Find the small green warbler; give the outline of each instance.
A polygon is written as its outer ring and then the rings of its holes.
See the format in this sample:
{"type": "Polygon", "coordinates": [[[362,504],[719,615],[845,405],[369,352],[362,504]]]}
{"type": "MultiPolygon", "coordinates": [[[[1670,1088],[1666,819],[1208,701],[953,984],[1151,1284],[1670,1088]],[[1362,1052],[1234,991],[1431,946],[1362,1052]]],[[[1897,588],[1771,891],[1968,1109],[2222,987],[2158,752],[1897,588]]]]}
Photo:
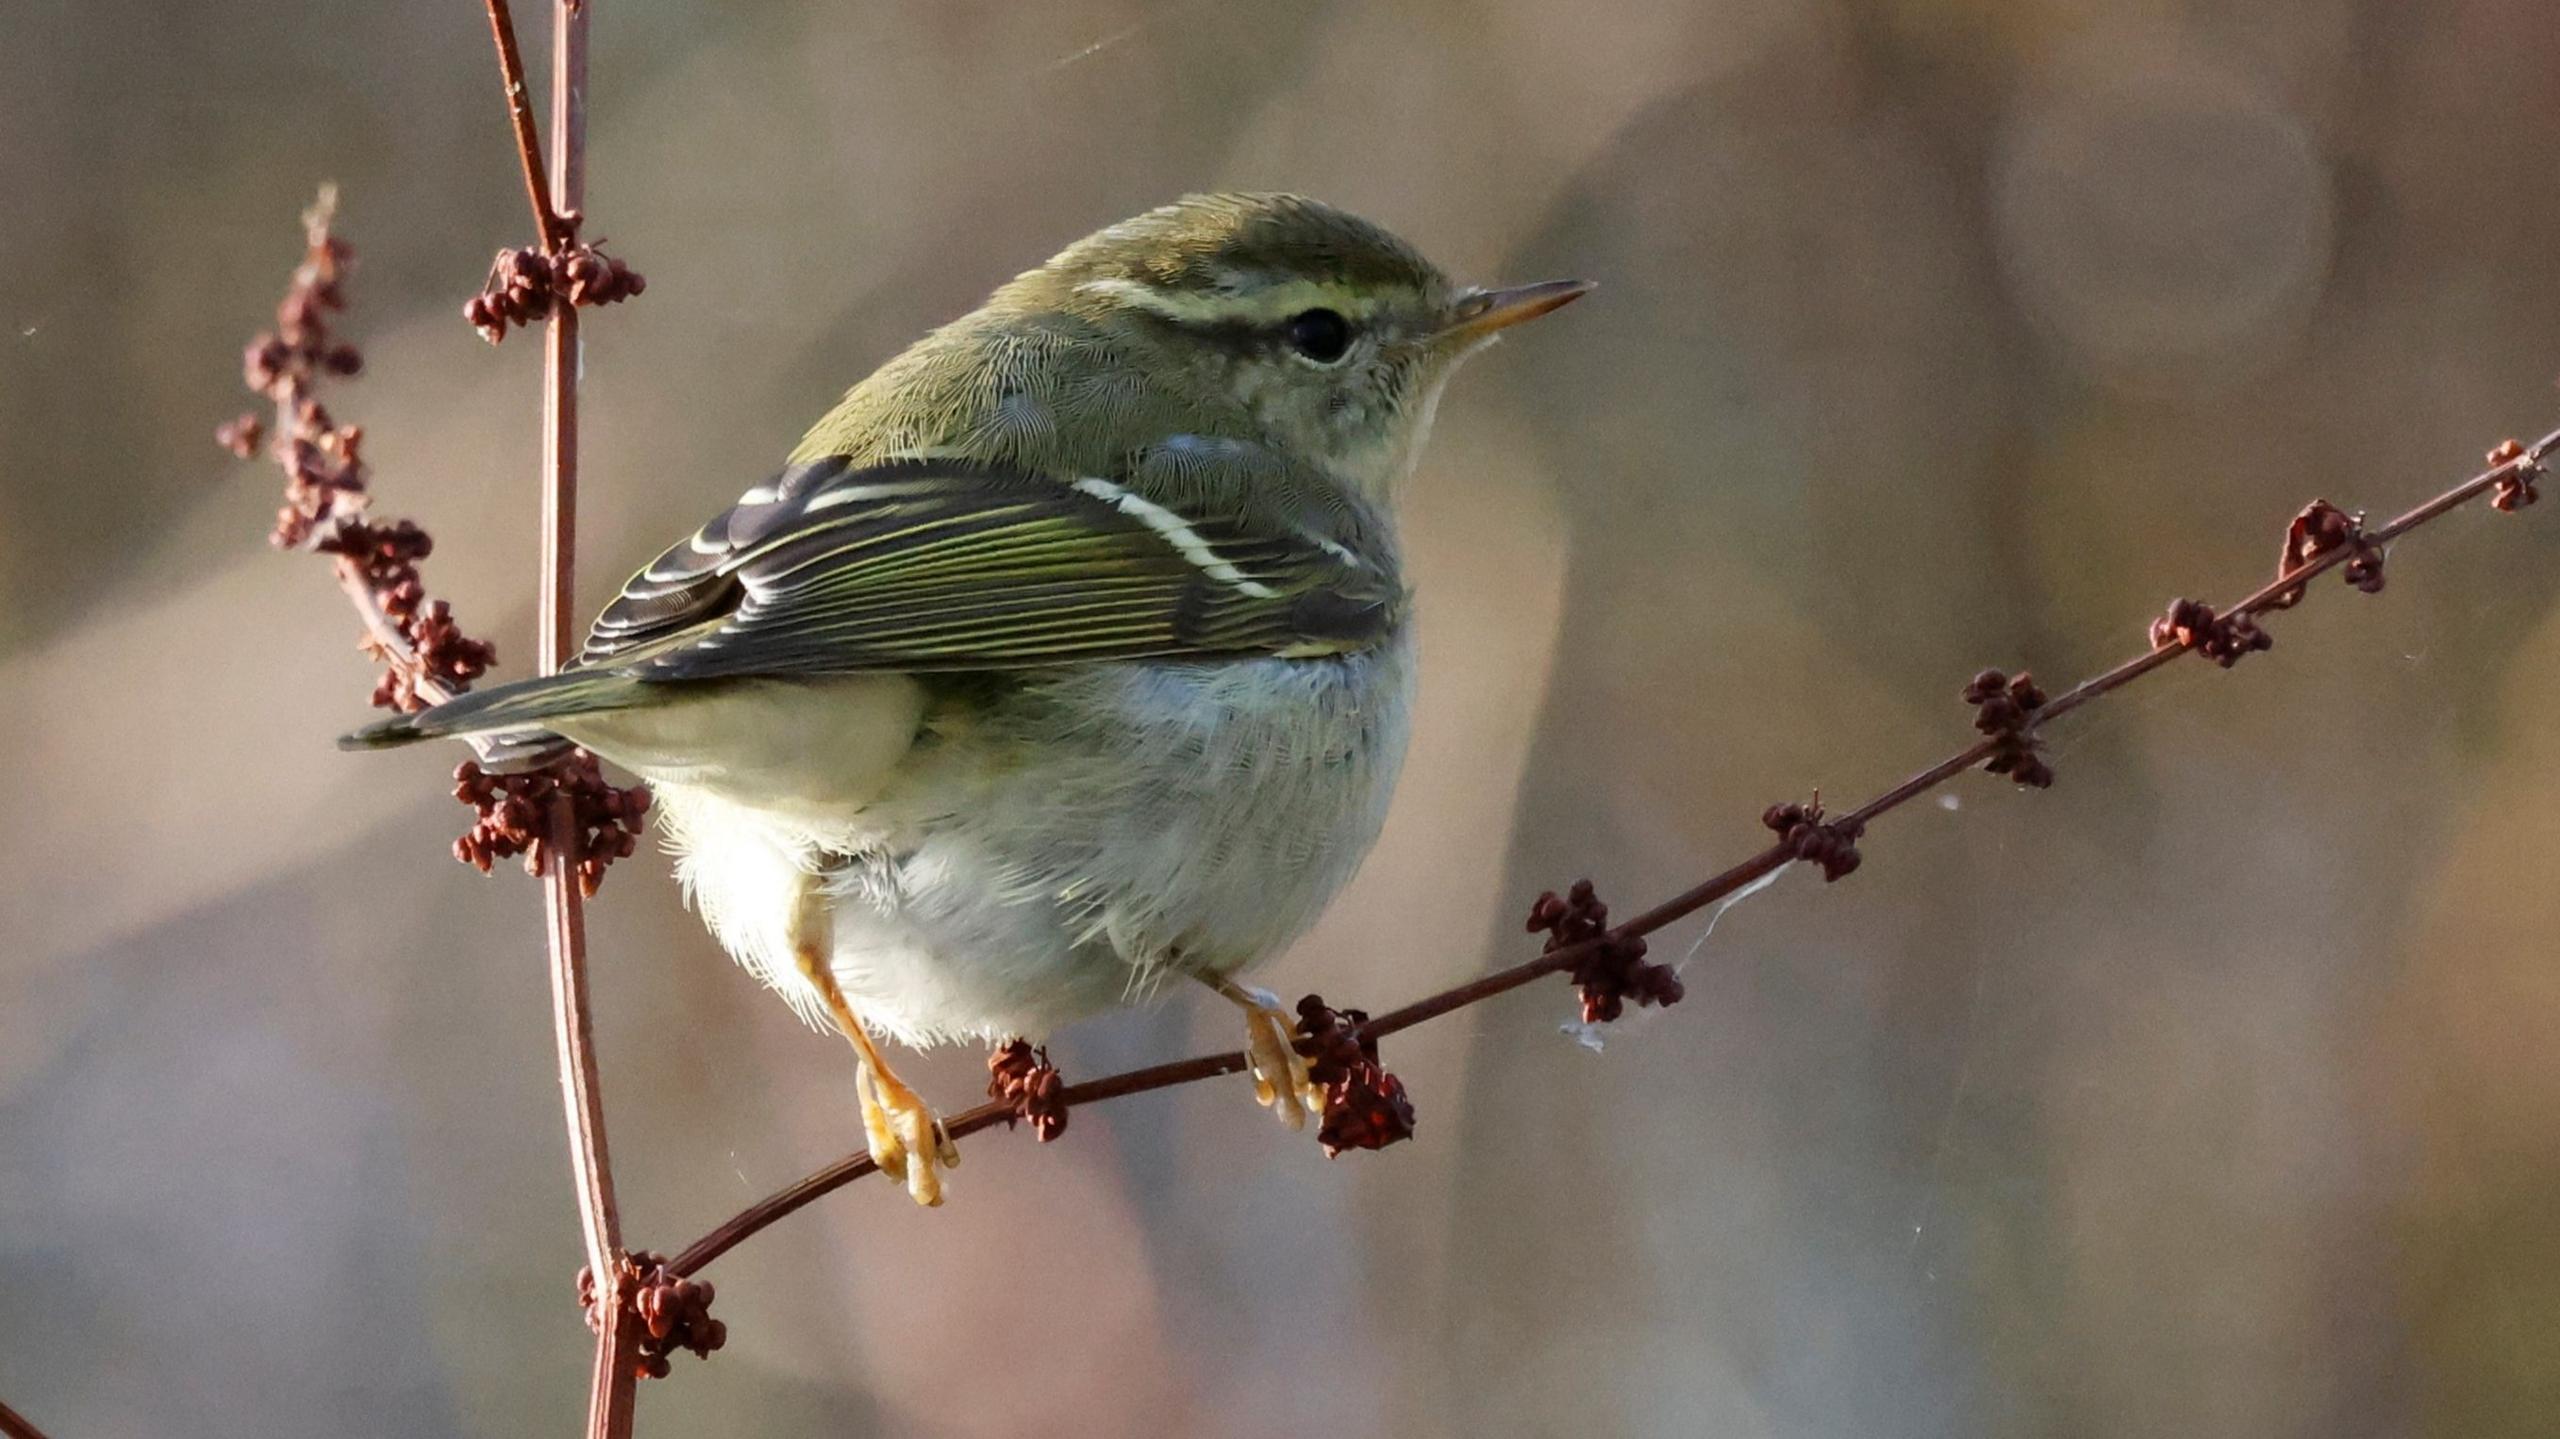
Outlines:
{"type": "Polygon", "coordinates": [[[879,1041],[1006,1040],[1197,980],[1244,1007],[1257,1096],[1296,1129],[1319,1102],[1276,999],[1233,978],[1301,933],[1348,879],[1378,834],[1406,742],[1414,670],[1394,508],[1451,372],[1504,329],[1582,296],[1582,280],[1496,290],[1462,288],[1387,230],[1300,196],[1195,195],[1089,235],[878,369],[810,430],[783,470],[637,573],[595,623],[577,664],[560,674],[491,687],[348,736],[354,748],[445,736],[582,745],[652,783],[681,878],[712,932],[739,963],[858,1050],[856,1087],[872,1156],[921,1203],[936,1204],[957,1153],[933,1112],[886,1063],[879,1041]]]}

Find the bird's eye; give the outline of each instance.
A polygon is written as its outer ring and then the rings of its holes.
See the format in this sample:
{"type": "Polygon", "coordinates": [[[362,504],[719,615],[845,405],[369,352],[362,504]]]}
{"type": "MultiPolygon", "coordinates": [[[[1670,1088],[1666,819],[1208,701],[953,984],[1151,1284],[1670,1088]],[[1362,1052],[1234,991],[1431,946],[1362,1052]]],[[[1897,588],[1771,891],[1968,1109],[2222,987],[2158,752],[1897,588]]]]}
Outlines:
{"type": "Polygon", "coordinates": [[[1304,311],[1290,318],[1284,327],[1287,344],[1299,354],[1319,364],[1331,364],[1343,359],[1353,339],[1350,324],[1341,314],[1331,309],[1318,308],[1304,311]]]}

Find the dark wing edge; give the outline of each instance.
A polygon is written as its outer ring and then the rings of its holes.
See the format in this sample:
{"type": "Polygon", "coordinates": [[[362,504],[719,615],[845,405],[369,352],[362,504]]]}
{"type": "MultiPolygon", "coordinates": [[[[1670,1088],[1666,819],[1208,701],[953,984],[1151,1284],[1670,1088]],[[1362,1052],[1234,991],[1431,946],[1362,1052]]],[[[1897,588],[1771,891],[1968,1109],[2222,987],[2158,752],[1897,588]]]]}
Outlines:
{"type": "Polygon", "coordinates": [[[737,502],[634,574],[592,624],[575,664],[586,668],[641,657],[693,629],[718,620],[734,608],[741,591],[730,564],[753,539],[781,525],[811,491],[848,471],[849,465],[838,456],[792,465],[768,483],[749,489],[737,502]]]}

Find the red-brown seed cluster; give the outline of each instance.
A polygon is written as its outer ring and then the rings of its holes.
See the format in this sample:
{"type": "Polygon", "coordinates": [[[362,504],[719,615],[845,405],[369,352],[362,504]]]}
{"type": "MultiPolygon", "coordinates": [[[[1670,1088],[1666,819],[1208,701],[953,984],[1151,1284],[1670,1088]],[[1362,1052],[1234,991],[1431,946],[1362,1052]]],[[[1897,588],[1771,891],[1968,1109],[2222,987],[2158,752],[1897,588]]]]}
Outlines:
{"type": "Polygon", "coordinates": [[[529,327],[548,315],[552,288],[552,269],[548,258],[540,249],[524,248],[498,251],[482,291],[465,304],[464,317],[492,344],[500,343],[510,326],[529,327]]]}
{"type": "Polygon", "coordinates": [[[466,636],[452,618],[447,602],[427,597],[417,565],[432,552],[432,538],[413,522],[404,519],[380,526],[352,514],[340,518],[333,529],[312,541],[312,549],[334,555],[359,579],[408,645],[405,654],[368,633],[363,647],[386,666],[370,701],[377,707],[412,713],[429,703],[419,686],[430,681],[452,694],[466,688],[496,662],[495,646],[466,636]]]}
{"type": "MultiPolygon", "coordinates": [[[[496,658],[494,646],[463,634],[444,602],[427,597],[416,565],[433,549],[429,535],[409,520],[378,524],[363,518],[369,497],[361,427],[338,424],[317,397],[323,377],[350,377],[362,370],[361,354],[333,332],[330,316],[346,309],[345,280],[354,260],[352,248],[330,231],[334,200],[327,195],[305,215],[306,251],[277,310],[276,327],[255,337],[244,352],[244,380],[275,407],[276,431],[271,449],[287,476],[285,500],[270,540],[281,548],[306,548],[335,556],[347,578],[369,595],[404,645],[368,633],[365,648],[386,664],[372,703],[405,712],[423,707],[422,683],[458,690],[486,671],[496,658]]],[[[244,414],[217,429],[217,444],[246,459],[268,438],[267,425],[255,414],[244,414]]]]}
{"type": "Polygon", "coordinates": [[[487,772],[475,761],[463,761],[455,770],[454,796],[477,810],[477,823],[452,846],[456,859],[488,873],[498,859],[523,855],[527,874],[540,875],[549,856],[548,812],[555,797],[565,795],[570,803],[574,852],[569,858],[585,896],[594,896],[608,865],[632,853],[644,827],[651,796],[645,787],[619,788],[604,780],[595,756],[581,748],[540,769],[506,774],[487,772]]]}
{"type": "Polygon", "coordinates": [[[1059,1137],[1068,1125],[1069,1111],[1063,1100],[1064,1082],[1042,1046],[1037,1048],[1018,1037],[989,1055],[990,1078],[987,1090],[989,1097],[1012,1108],[1014,1115],[1009,1125],[1017,1120],[1030,1123],[1039,1142],[1046,1143],[1059,1137]]]}
{"type": "Polygon", "coordinates": [[[587,307],[618,303],[641,294],[645,289],[645,278],[618,259],[602,253],[601,242],[576,246],[555,264],[559,289],[572,306],[587,307]]]}
{"type": "Polygon", "coordinates": [[[1527,931],[1548,935],[1543,953],[1571,947],[1583,948],[1566,970],[1580,991],[1582,1023],[1611,1023],[1622,1016],[1626,1000],[1633,999],[1639,1007],[1676,1004],[1686,995],[1682,982],[1667,966],[1646,961],[1648,944],[1643,936],[1615,934],[1610,930],[1607,905],[1598,899],[1591,880],[1578,880],[1564,897],[1550,891],[1539,896],[1526,921],[1527,931]]]}
{"type": "Polygon", "coordinates": [[[1965,701],[1976,708],[1973,727],[1997,745],[1984,767],[1989,773],[2010,775],[2021,787],[2049,788],[2056,774],[2040,753],[2033,726],[2035,714],[2048,699],[2026,672],[2012,677],[1997,669],[1986,669],[1975,676],[1962,691],[1965,701]]]}
{"type": "Polygon", "coordinates": [[[1776,834],[1794,859],[1815,864],[1829,883],[1856,871],[1863,859],[1854,842],[1863,834],[1863,825],[1843,822],[1827,822],[1818,796],[1806,804],[1788,803],[1771,806],[1762,816],[1762,824],[1776,834]]]}
{"type": "MultiPolygon", "coordinates": [[[[2348,513],[2324,499],[2315,499],[2290,522],[2279,562],[2279,580],[2341,548],[2350,553],[2341,570],[2348,585],[2364,593],[2378,593],[2384,586],[2384,549],[2365,534],[2363,513],[2348,513]]],[[[2269,598],[2267,608],[2288,609],[2304,598],[2305,586],[2295,585],[2269,598]]]]}
{"type": "MultiPolygon", "coordinates": [[[[335,195],[326,193],[304,217],[307,250],[278,308],[276,327],[252,340],[243,357],[246,383],[275,406],[274,435],[256,414],[244,414],[216,429],[217,444],[245,459],[266,444],[287,474],[285,502],[270,540],[281,548],[303,548],[332,556],[350,590],[380,613],[383,627],[369,628],[362,646],[386,667],[371,696],[376,707],[414,713],[441,694],[459,694],[497,662],[495,646],[464,633],[446,602],[428,595],[418,568],[434,549],[429,534],[411,520],[369,520],[369,474],[361,456],[362,428],[338,425],[316,396],[323,378],[353,376],[363,368],[360,352],[336,336],[329,317],[346,309],[345,279],[354,262],[352,247],[331,232],[335,195]]],[[[632,852],[648,805],[646,789],[622,790],[605,783],[592,756],[579,752],[545,771],[496,777],[468,763],[456,772],[456,795],[478,811],[474,827],[453,845],[457,858],[486,872],[498,858],[524,854],[530,871],[541,872],[544,811],[553,793],[569,795],[577,822],[576,868],[583,890],[592,896],[607,864],[632,852]]],[[[616,287],[611,264],[598,255],[580,272],[588,289],[616,287]]],[[[627,293],[637,293],[637,276],[627,276],[627,293]]]]}
{"type": "Polygon", "coordinates": [[[1334,1010],[1313,994],[1302,998],[1297,1008],[1311,1080],[1323,1090],[1323,1112],[1317,1136],[1329,1159],[1348,1149],[1375,1150],[1412,1138],[1416,1115],[1402,1082],[1380,1065],[1375,1041],[1362,1031],[1369,1016],[1358,1009],[1334,1010]]]}
{"type": "Polygon", "coordinates": [[[2171,647],[2192,648],[2227,670],[2248,654],[2273,648],[2274,640],[2249,613],[2219,615],[2211,606],[2191,599],[2173,600],[2166,613],[2152,623],[2149,634],[2153,648],[2171,647]]]}
{"type": "MultiPolygon", "coordinates": [[[[703,1358],[726,1345],[726,1325],[708,1313],[716,1293],[713,1284],[671,1273],[663,1255],[636,1250],[621,1260],[624,1276],[622,1295],[641,1326],[633,1362],[635,1378],[665,1378],[671,1371],[671,1355],[678,1350],[688,1350],[703,1358]]],[[[591,1332],[600,1332],[604,1321],[593,1271],[582,1267],[577,1282],[579,1302],[591,1332]]]]}
{"type": "Polygon", "coordinates": [[[497,253],[482,291],[464,306],[464,316],[492,345],[501,342],[510,327],[528,327],[548,316],[555,295],[576,307],[616,303],[643,293],[646,279],[619,260],[604,253],[599,244],[579,244],[556,256],[538,248],[509,249],[497,253]]]}
{"type": "MultiPolygon", "coordinates": [[[[273,453],[287,473],[286,499],[271,537],[278,547],[298,548],[331,522],[364,506],[365,476],[360,454],[361,429],[338,426],[316,397],[322,377],[355,375],[363,366],[360,352],[334,335],[329,316],[345,307],[343,280],[353,258],[351,247],[330,232],[334,199],[327,195],[305,214],[306,252],[277,308],[275,328],[259,333],[243,351],[243,382],[273,405],[277,424],[273,453]]],[[[216,429],[216,443],[240,458],[252,457],[267,437],[267,426],[256,414],[244,414],[216,429]]]]}
{"type": "Polygon", "coordinates": [[[451,693],[465,688],[496,661],[494,645],[465,636],[453,619],[446,601],[409,598],[414,608],[404,611],[391,608],[395,595],[384,597],[384,606],[409,642],[405,655],[368,634],[360,643],[367,652],[386,666],[369,700],[373,706],[407,713],[422,709],[430,702],[420,685],[431,681],[451,693]]]}
{"type": "Polygon", "coordinates": [[[2537,501],[2539,497],[2538,481],[2548,472],[2539,460],[2528,459],[2524,447],[2511,437],[2489,452],[2486,458],[2491,466],[2514,466],[2497,482],[2491,503],[2496,510],[2511,513],[2537,501]]]}
{"type": "MultiPolygon", "coordinates": [[[[311,548],[342,557],[354,565],[370,588],[384,592],[417,590],[422,588],[416,565],[433,553],[432,537],[412,521],[404,519],[380,526],[356,517],[343,518],[334,531],[315,540],[311,548]]],[[[408,603],[402,609],[415,610],[415,603],[408,603]]]]}

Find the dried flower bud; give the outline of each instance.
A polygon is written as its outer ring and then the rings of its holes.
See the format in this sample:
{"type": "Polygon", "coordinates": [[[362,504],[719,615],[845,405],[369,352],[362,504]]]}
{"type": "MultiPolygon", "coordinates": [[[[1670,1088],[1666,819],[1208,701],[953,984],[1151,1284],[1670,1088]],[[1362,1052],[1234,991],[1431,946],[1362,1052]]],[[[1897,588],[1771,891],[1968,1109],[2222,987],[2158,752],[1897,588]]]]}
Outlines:
{"type": "Polygon", "coordinates": [[[218,444],[238,458],[245,459],[253,458],[264,439],[264,424],[256,414],[245,413],[217,428],[215,437],[218,444]]]}
{"type": "Polygon", "coordinates": [[[1317,1137],[1329,1158],[1349,1149],[1375,1150],[1412,1138],[1416,1115],[1401,1080],[1380,1066],[1375,1041],[1362,1031],[1369,1016],[1357,1009],[1332,1010],[1316,995],[1307,995],[1298,1003],[1299,1027],[1307,1042],[1310,1080],[1323,1089],[1323,1111],[1317,1137]]]}
{"type": "Polygon", "coordinates": [[[1669,967],[1646,961],[1649,946],[1643,936],[1615,934],[1608,924],[1608,907],[1598,899],[1591,880],[1577,880],[1565,897],[1546,891],[1532,907],[1526,926],[1530,932],[1545,932],[1548,937],[1543,953],[1572,948],[1579,951],[1566,970],[1580,992],[1582,1021],[1586,1024],[1608,1023],[1622,1017],[1627,999],[1633,999],[1640,1007],[1673,1005],[1685,997],[1685,988],[1669,967]]]}
{"type": "Polygon", "coordinates": [[[502,342],[507,327],[507,323],[487,294],[478,294],[466,303],[463,312],[466,319],[490,344],[502,342]]]}
{"type": "Polygon", "coordinates": [[[1017,1120],[1030,1123],[1039,1142],[1046,1143],[1058,1138],[1067,1128],[1069,1111],[1063,1100],[1064,1081],[1044,1050],[1018,1037],[989,1055],[989,1097],[1014,1109],[1009,1125],[1017,1120]]]}
{"type": "Polygon", "coordinates": [[[1815,864],[1830,883],[1855,871],[1863,861],[1855,842],[1863,833],[1862,824],[1826,821],[1818,794],[1807,804],[1789,803],[1771,806],[1762,816],[1763,825],[1777,834],[1794,859],[1815,864]]]}
{"type": "MultiPolygon", "coordinates": [[[[708,1313],[716,1293],[713,1284],[672,1273],[664,1256],[648,1251],[635,1251],[622,1258],[621,1300],[638,1331],[634,1360],[635,1378],[665,1378],[671,1371],[670,1358],[677,1350],[688,1350],[703,1358],[726,1345],[726,1325],[708,1313]]],[[[582,1267],[577,1280],[578,1301],[591,1332],[601,1332],[606,1321],[593,1271],[582,1267]]]]}
{"type": "MultiPolygon", "coordinates": [[[[2289,524],[2278,568],[2279,580],[2341,548],[2351,551],[2342,569],[2347,583],[2362,593],[2378,593],[2384,586],[2384,550],[2365,535],[2363,514],[2351,514],[2321,498],[2306,506],[2289,524]]],[[[2302,599],[2305,587],[2296,584],[2273,595],[2266,604],[2271,609],[2290,608],[2302,599]]]]}
{"type": "Polygon", "coordinates": [[[2508,466],[2514,467],[2498,480],[2492,498],[2492,506],[2499,511],[2511,513],[2537,501],[2539,497],[2538,482],[2546,473],[2545,467],[2537,458],[2530,458],[2521,443],[2510,438],[2489,452],[2486,458],[2491,467],[2508,466]]]}
{"type": "Polygon", "coordinates": [[[2189,599],[2178,599],[2150,627],[2150,641],[2154,648],[2171,647],[2192,648],[2226,669],[2248,654],[2273,648],[2273,638],[2248,614],[2219,615],[2211,606],[2189,599]]]}
{"type": "Polygon", "coordinates": [[[474,761],[463,761],[454,772],[456,798],[476,809],[477,823],[453,844],[455,859],[487,873],[498,859],[524,856],[528,874],[540,875],[548,856],[548,814],[554,798],[565,794],[570,803],[574,853],[568,857],[585,894],[592,898],[610,864],[633,853],[652,800],[645,787],[619,788],[606,781],[593,754],[574,749],[545,768],[509,774],[489,773],[474,761]]]}
{"type": "Polygon", "coordinates": [[[465,306],[465,318],[492,344],[501,342],[510,327],[528,326],[548,314],[555,286],[554,262],[538,248],[502,250],[495,256],[482,291],[465,306]]]}
{"type": "Polygon", "coordinates": [[[1976,707],[1975,729],[1995,742],[1995,749],[1983,766],[1991,774],[2007,774],[2022,787],[2049,788],[2056,775],[2041,755],[2034,732],[2034,717],[2048,699],[2028,674],[2022,672],[2013,678],[1996,669],[1986,669],[1972,679],[1962,693],[1966,702],[1976,707]]]}
{"type": "Polygon", "coordinates": [[[576,246],[554,262],[561,292],[573,306],[592,306],[616,303],[643,293],[645,280],[621,261],[603,253],[600,242],[576,246]]]}
{"type": "Polygon", "coordinates": [[[261,333],[247,346],[243,354],[243,379],[249,389],[264,394],[272,394],[286,378],[294,357],[292,349],[274,334],[261,333]]]}

